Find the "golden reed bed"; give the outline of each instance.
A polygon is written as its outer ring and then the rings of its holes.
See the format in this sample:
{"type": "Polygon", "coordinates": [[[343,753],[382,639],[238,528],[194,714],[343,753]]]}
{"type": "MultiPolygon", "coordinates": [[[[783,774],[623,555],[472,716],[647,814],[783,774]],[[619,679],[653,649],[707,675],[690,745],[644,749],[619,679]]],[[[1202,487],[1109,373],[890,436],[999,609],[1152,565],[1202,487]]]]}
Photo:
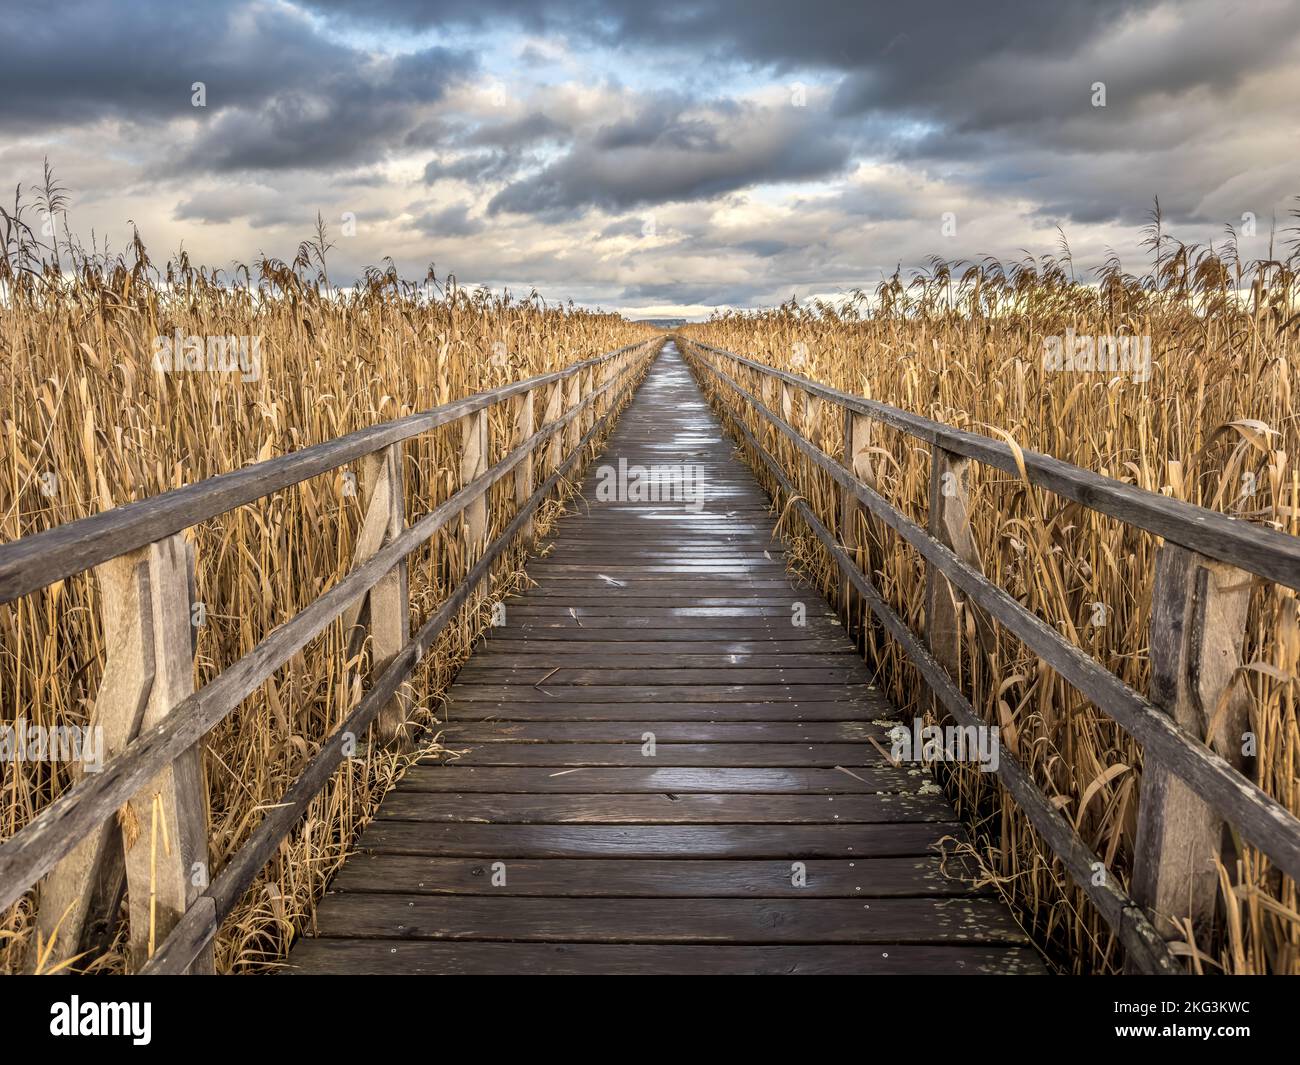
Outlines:
{"type": "MultiPolygon", "coordinates": [[[[1120,480],[1296,534],[1300,532],[1300,415],[1294,390],[1300,371],[1295,261],[1238,264],[1232,242],[1221,252],[1181,245],[1160,233],[1157,220],[1146,241],[1157,257],[1147,276],[1128,275],[1114,261],[1094,277],[1074,280],[1068,254],[1012,265],[934,263],[910,279],[897,275],[835,307],[787,305],[764,312],[724,314],[681,331],[691,337],[842,389],[1054,456],[1120,480]]],[[[1145,692],[1155,539],[992,470],[978,468],[973,500],[976,536],[987,575],[1131,685],[1145,692]]],[[[991,655],[968,663],[966,686],[973,702],[1111,869],[1126,879],[1131,868],[1141,758],[1136,744],[1003,631],[991,655]]],[[[1032,934],[1068,972],[1113,972],[1123,961],[1104,923],[1063,873],[990,774],[956,773],[947,784],[978,833],[983,866],[1013,900],[1032,934]]],[[[1300,812],[1300,730],[1297,723],[1300,618],[1294,591],[1255,583],[1240,686],[1249,694],[1256,783],[1293,811],[1300,812]]],[[[1295,882],[1282,878],[1257,851],[1240,847],[1238,857],[1221,870],[1224,928],[1214,942],[1185,942],[1179,949],[1191,969],[1207,973],[1300,973],[1300,923],[1295,882]]],[[[882,494],[915,521],[927,518],[929,449],[881,425],[873,461],[882,494]]],[[[920,557],[892,536],[877,585],[913,629],[923,631],[924,569],[920,557]]],[[[922,681],[894,646],[879,644],[883,676],[906,721],[929,706],[922,681]]],[[[839,494],[825,475],[800,482],[816,512],[835,528],[839,494]]],[[[829,592],[836,586],[820,544],[794,530],[805,562],[829,592]]],[[[828,424],[816,430],[831,454],[839,454],[842,427],[828,424]]]]}

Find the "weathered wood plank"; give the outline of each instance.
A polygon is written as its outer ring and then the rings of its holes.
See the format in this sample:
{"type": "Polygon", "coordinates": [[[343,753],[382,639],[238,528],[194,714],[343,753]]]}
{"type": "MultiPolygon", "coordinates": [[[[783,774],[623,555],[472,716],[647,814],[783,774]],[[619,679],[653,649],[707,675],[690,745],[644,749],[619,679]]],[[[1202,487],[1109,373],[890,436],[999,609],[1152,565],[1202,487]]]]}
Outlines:
{"type": "Polygon", "coordinates": [[[802,899],[584,899],[356,894],[327,895],[319,909],[318,925],[332,936],[453,939],[507,939],[521,941],[777,943],[889,943],[913,941],[1018,944],[1028,942],[1005,908],[993,900],[977,898],[802,899]]]}
{"type": "MultiPolygon", "coordinates": [[[[404,556],[370,589],[367,598],[371,637],[372,675],[378,675],[388,667],[409,639],[410,628],[409,580],[407,560],[404,556]]],[[[361,562],[401,536],[405,528],[405,503],[402,444],[393,444],[382,452],[367,456],[362,463],[367,527],[374,516],[382,531],[379,542],[364,556],[359,555],[355,562],[361,562]]],[[[412,694],[403,686],[378,715],[378,728],[381,742],[407,744],[406,725],[412,694]]]]}
{"type": "Polygon", "coordinates": [[[796,767],[768,768],[697,768],[591,767],[566,770],[549,767],[475,767],[452,764],[444,766],[415,765],[403,777],[403,787],[434,792],[605,793],[634,792],[760,792],[789,793],[916,792],[927,778],[910,777],[906,770],[886,765],[836,769],[796,767]]]}
{"type": "Polygon", "coordinates": [[[378,814],[379,819],[459,823],[526,824],[586,823],[590,824],[835,824],[932,821],[951,821],[954,815],[944,800],[935,795],[687,794],[576,795],[460,794],[431,795],[425,792],[407,791],[399,785],[385,800],[378,814]]]}
{"type": "Polygon", "coordinates": [[[630,743],[546,743],[540,744],[492,743],[462,747],[453,745],[447,753],[433,756],[425,761],[453,760],[461,766],[631,766],[660,765],[668,767],[779,767],[794,764],[813,767],[830,767],[841,765],[850,767],[878,765],[885,759],[875,746],[865,742],[856,744],[720,743],[715,744],[655,743],[651,749],[647,740],[630,743]]]}
{"type": "Polygon", "coordinates": [[[896,712],[877,692],[870,701],[810,701],[800,700],[760,703],[728,702],[662,702],[644,703],[640,702],[576,703],[560,698],[536,702],[467,701],[454,696],[443,708],[442,718],[449,723],[496,721],[635,721],[651,719],[679,722],[848,721],[897,721],[896,712]]]}
{"type": "Polygon", "coordinates": [[[751,667],[738,665],[709,668],[633,668],[572,666],[559,662],[548,668],[504,668],[471,660],[457,675],[466,684],[498,686],[539,685],[553,690],[570,686],[603,685],[651,686],[671,682],[676,687],[694,683],[740,685],[777,684],[794,686],[866,683],[870,675],[862,664],[854,663],[839,667],[825,666],[804,667],[800,666],[751,667]]]}
{"type": "Polygon", "coordinates": [[[456,695],[461,701],[530,702],[563,700],[571,703],[620,701],[651,702],[675,702],[689,699],[722,703],[759,701],[788,703],[804,700],[821,702],[838,700],[859,705],[869,705],[875,702],[874,695],[866,686],[805,684],[795,685],[756,684],[642,685],[492,685],[475,683],[462,686],[456,695]]]}
{"type": "Polygon", "coordinates": [[[331,885],[332,891],[441,895],[517,895],[539,897],[614,897],[781,898],[828,897],[859,898],[976,895],[973,872],[961,859],[951,856],[807,860],[797,887],[789,860],[637,859],[511,859],[504,885],[493,886],[491,864],[480,857],[429,857],[361,852],[351,859],[331,885]]]}
{"type": "Polygon", "coordinates": [[[821,944],[814,951],[805,946],[584,944],[407,941],[325,938],[300,940],[284,972],[291,973],[336,974],[549,975],[646,975],[655,974],[708,975],[903,975],[926,974],[971,975],[1041,975],[1046,972],[1036,953],[1030,948],[940,944],[869,947],[821,944]]]}
{"type": "Polygon", "coordinates": [[[869,737],[886,744],[887,728],[864,720],[843,722],[701,722],[628,720],[624,721],[548,720],[541,721],[496,720],[488,722],[450,723],[440,729],[441,742],[446,746],[486,743],[642,743],[644,732],[654,733],[657,743],[670,744],[803,743],[870,743],[869,737]]]}

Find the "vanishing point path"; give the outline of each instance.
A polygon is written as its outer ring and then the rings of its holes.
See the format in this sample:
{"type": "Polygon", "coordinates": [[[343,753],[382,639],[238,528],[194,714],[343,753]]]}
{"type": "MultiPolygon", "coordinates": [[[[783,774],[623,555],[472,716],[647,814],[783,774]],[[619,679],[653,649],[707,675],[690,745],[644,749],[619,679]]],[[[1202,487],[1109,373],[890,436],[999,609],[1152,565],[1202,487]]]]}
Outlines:
{"type": "Polygon", "coordinates": [[[936,845],[964,836],[951,807],[915,766],[892,767],[869,738],[888,748],[886,721],[898,716],[871,683],[871,675],[822,595],[788,575],[766,495],[737,456],[674,346],[668,345],[653,366],[588,477],[575,513],[559,522],[551,548],[527,567],[538,587],[506,602],[506,620],[468,661],[449,692],[443,741],[452,754],[414,766],[386,799],[319,908],[316,934],[296,944],[287,969],[307,973],[1028,973],[1045,971],[1038,956],[997,895],[973,890],[956,859],[944,863],[936,845]],[[596,466],[689,464],[702,471],[704,503],[598,502],[596,466]],[[795,604],[805,604],[806,626],[794,625],[795,604]]]}

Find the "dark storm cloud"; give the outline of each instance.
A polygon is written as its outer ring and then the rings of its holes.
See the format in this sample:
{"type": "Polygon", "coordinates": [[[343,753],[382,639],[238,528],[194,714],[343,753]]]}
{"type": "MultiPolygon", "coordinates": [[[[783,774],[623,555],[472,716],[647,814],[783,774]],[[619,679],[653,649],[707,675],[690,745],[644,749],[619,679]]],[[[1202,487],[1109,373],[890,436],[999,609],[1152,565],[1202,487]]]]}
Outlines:
{"type": "Polygon", "coordinates": [[[366,162],[380,157],[410,129],[420,106],[439,99],[449,81],[469,69],[465,59],[443,48],[433,48],[392,60],[357,63],[334,72],[323,72],[310,88],[279,91],[258,106],[228,108],[214,116],[180,164],[182,168],[225,171],[328,167],[366,162]]]}
{"type": "Polygon", "coordinates": [[[283,8],[223,3],[179,4],[150,0],[106,4],[93,0],[51,0],[45,3],[8,7],[0,40],[0,122],[9,127],[28,128],[55,123],[78,124],[107,117],[138,121],[197,117],[191,102],[191,83],[202,80],[209,88],[208,110],[231,106],[255,106],[288,87],[309,87],[326,71],[353,62],[354,53],[315,34],[306,19],[283,8]]]}
{"type": "Polygon", "coordinates": [[[789,107],[778,113],[730,103],[708,109],[690,109],[685,101],[654,101],[629,119],[602,126],[577,140],[566,154],[536,172],[509,184],[492,199],[488,210],[567,217],[592,207],[617,211],[711,197],[758,184],[821,178],[843,171],[850,158],[850,143],[812,114],[789,107]]]}
{"type": "Polygon", "coordinates": [[[36,128],[54,123],[78,124],[107,117],[141,121],[195,116],[191,103],[191,83],[204,80],[211,88],[209,107],[258,103],[286,85],[308,85],[317,71],[347,60],[349,51],[311,34],[305,18],[275,8],[248,8],[234,21],[230,4],[177,4],[144,0],[110,5],[93,0],[51,0],[46,3],[7,7],[0,42],[0,121],[6,128],[36,128]]]}
{"type": "Polygon", "coordinates": [[[314,10],[359,23],[377,20],[414,29],[451,24],[483,26],[506,21],[529,31],[559,33],[630,51],[656,50],[701,58],[722,58],[765,67],[779,75],[802,70],[828,71],[837,77],[836,112],[848,116],[881,111],[896,115],[931,116],[953,130],[991,129],[1020,124],[1038,126],[1077,111],[1094,79],[1114,85],[1112,107],[1129,108],[1141,101],[1200,87],[1224,88],[1283,53],[1300,31],[1300,7],[1286,0],[1259,0],[1248,7],[1183,0],[1091,0],[1087,3],[1053,3],[1042,0],[1001,0],[996,4],[935,0],[922,5],[821,0],[712,0],[648,4],[641,0],[558,0],[534,4],[518,0],[478,0],[473,6],[438,0],[306,0],[314,10]],[[1132,48],[1112,53],[1090,52],[1091,45],[1148,19],[1145,50],[1140,35],[1132,48]],[[1184,35],[1172,24],[1191,13],[1199,17],[1184,35]]]}
{"type": "MultiPolygon", "coordinates": [[[[410,28],[511,24],[533,33],[551,33],[638,55],[677,56],[687,62],[707,62],[725,78],[726,64],[791,80],[811,74],[831,83],[838,132],[874,126],[871,154],[960,171],[968,182],[994,188],[1004,164],[1040,175],[1023,183],[1027,193],[1044,197],[1048,213],[1081,221],[1132,220],[1161,187],[1186,186],[1186,193],[1169,192],[1192,217],[1206,187],[1235,177],[1230,159],[1189,181],[1165,168],[1185,162],[1176,149],[1236,120],[1224,107],[1199,126],[1177,121],[1188,97],[1229,94],[1249,74],[1281,62],[1300,36],[1300,6],[1289,0],[1256,0],[1247,7],[1196,0],[1092,0],[1088,4],[1008,0],[995,4],[934,0],[924,5],[869,4],[835,0],[716,0],[647,4],[640,0],[569,0],[536,4],[513,0],[482,0],[471,6],[435,0],[307,0],[312,8],[345,21],[379,20],[410,28]],[[1072,164],[1081,150],[1124,163],[1116,180],[1106,180],[1103,166],[1072,164]],[[1106,83],[1106,108],[1091,107],[1093,83],[1106,83]]],[[[733,182],[706,162],[719,156],[716,125],[687,123],[662,103],[574,145],[569,156],[500,193],[492,209],[562,212],[588,203],[613,208],[708,195],[768,179],[733,182]],[[693,161],[672,181],[652,165],[641,182],[631,173],[636,147],[674,148],[693,161]]],[[[830,172],[813,164],[788,176],[809,177],[830,172]]]]}
{"type": "Polygon", "coordinates": [[[326,40],[307,18],[287,7],[242,2],[183,5],[145,0],[110,5],[88,0],[56,0],[9,11],[0,41],[0,128],[26,132],[114,119],[147,126],[175,120],[195,121],[200,126],[194,143],[167,163],[170,171],[199,170],[215,171],[331,167],[375,160],[417,126],[420,106],[441,98],[448,84],[475,69],[472,56],[439,47],[387,59],[326,40]],[[192,106],[192,85],[203,82],[207,106],[192,106]]]}

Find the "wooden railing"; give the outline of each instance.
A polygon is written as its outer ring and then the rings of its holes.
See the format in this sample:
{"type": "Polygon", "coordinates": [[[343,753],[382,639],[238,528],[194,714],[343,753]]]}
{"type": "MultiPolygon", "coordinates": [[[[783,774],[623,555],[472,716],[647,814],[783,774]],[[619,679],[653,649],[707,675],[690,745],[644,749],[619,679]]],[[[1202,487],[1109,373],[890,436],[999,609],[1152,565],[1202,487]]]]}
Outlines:
{"type": "Polygon", "coordinates": [[[106,764],[83,776],[0,847],[0,911],[11,905],[43,877],[36,925],[39,941],[58,935],[59,957],[70,957],[93,925],[112,919],[125,890],[129,906],[129,950],[133,968],[148,973],[212,971],[212,938],[233,907],[373,721],[383,741],[403,740],[410,700],[402,690],[405,680],[512,543],[531,540],[535,513],[624,403],[664,341],[658,338],[260,463],[0,546],[0,604],[93,567],[101,585],[107,658],[91,724],[103,729],[106,764]],[[359,461],[364,518],[350,572],[201,689],[194,691],[191,624],[194,560],[181,531],[313,476],[359,461]],[[371,672],[368,690],[238,851],[208,883],[207,807],[197,743],[295,654],[341,615],[356,649],[369,631],[371,672]],[[407,527],[404,520],[402,441],[453,422],[461,425],[460,490],[407,527]],[[406,557],[458,517],[469,567],[452,595],[411,635],[406,557]],[[513,475],[514,515],[500,536],[488,545],[488,490],[513,475]],[[488,466],[488,409],[512,403],[512,451],[488,466]],[[154,821],[130,833],[120,830],[114,815],[129,803],[154,821]]]}
{"type": "Polygon", "coordinates": [[[991,617],[1143,745],[1144,758],[1131,895],[1110,875],[1095,875],[1106,867],[1018,762],[1002,751],[997,771],[1006,789],[1122,943],[1130,970],[1171,973],[1184,971],[1165,942],[1174,935],[1170,918],[1186,915],[1201,923],[1213,918],[1219,881],[1216,868],[1224,820],[1291,878],[1300,881],[1300,821],[1226,760],[1240,755],[1239,738],[1229,741],[1230,727],[1215,730],[1215,750],[1202,741],[1236,678],[1241,656],[1252,575],[1300,590],[1300,539],[1109,479],[1045,455],[1019,449],[874,401],[867,400],[688,338],[675,338],[711,398],[832,558],[841,576],[843,597],[858,595],[924,678],[939,705],[963,726],[985,725],[957,683],[961,658],[961,612],[966,601],[975,605],[976,637],[982,644],[991,617]],[[969,464],[973,459],[1162,538],[1152,606],[1151,697],[1138,693],[983,575],[970,523],[969,464]],[[896,533],[925,559],[927,574],[925,640],[912,631],[870,582],[858,538],[858,514],[896,533]],[[881,422],[931,445],[928,531],[907,518],[873,489],[869,457],[873,422],[881,422]],[[780,463],[758,437],[787,440],[799,457],[834,480],[840,491],[839,540],[811,508],[780,463]],[[844,454],[837,460],[806,438],[792,425],[796,403],[827,402],[843,412],[844,454]]]}

